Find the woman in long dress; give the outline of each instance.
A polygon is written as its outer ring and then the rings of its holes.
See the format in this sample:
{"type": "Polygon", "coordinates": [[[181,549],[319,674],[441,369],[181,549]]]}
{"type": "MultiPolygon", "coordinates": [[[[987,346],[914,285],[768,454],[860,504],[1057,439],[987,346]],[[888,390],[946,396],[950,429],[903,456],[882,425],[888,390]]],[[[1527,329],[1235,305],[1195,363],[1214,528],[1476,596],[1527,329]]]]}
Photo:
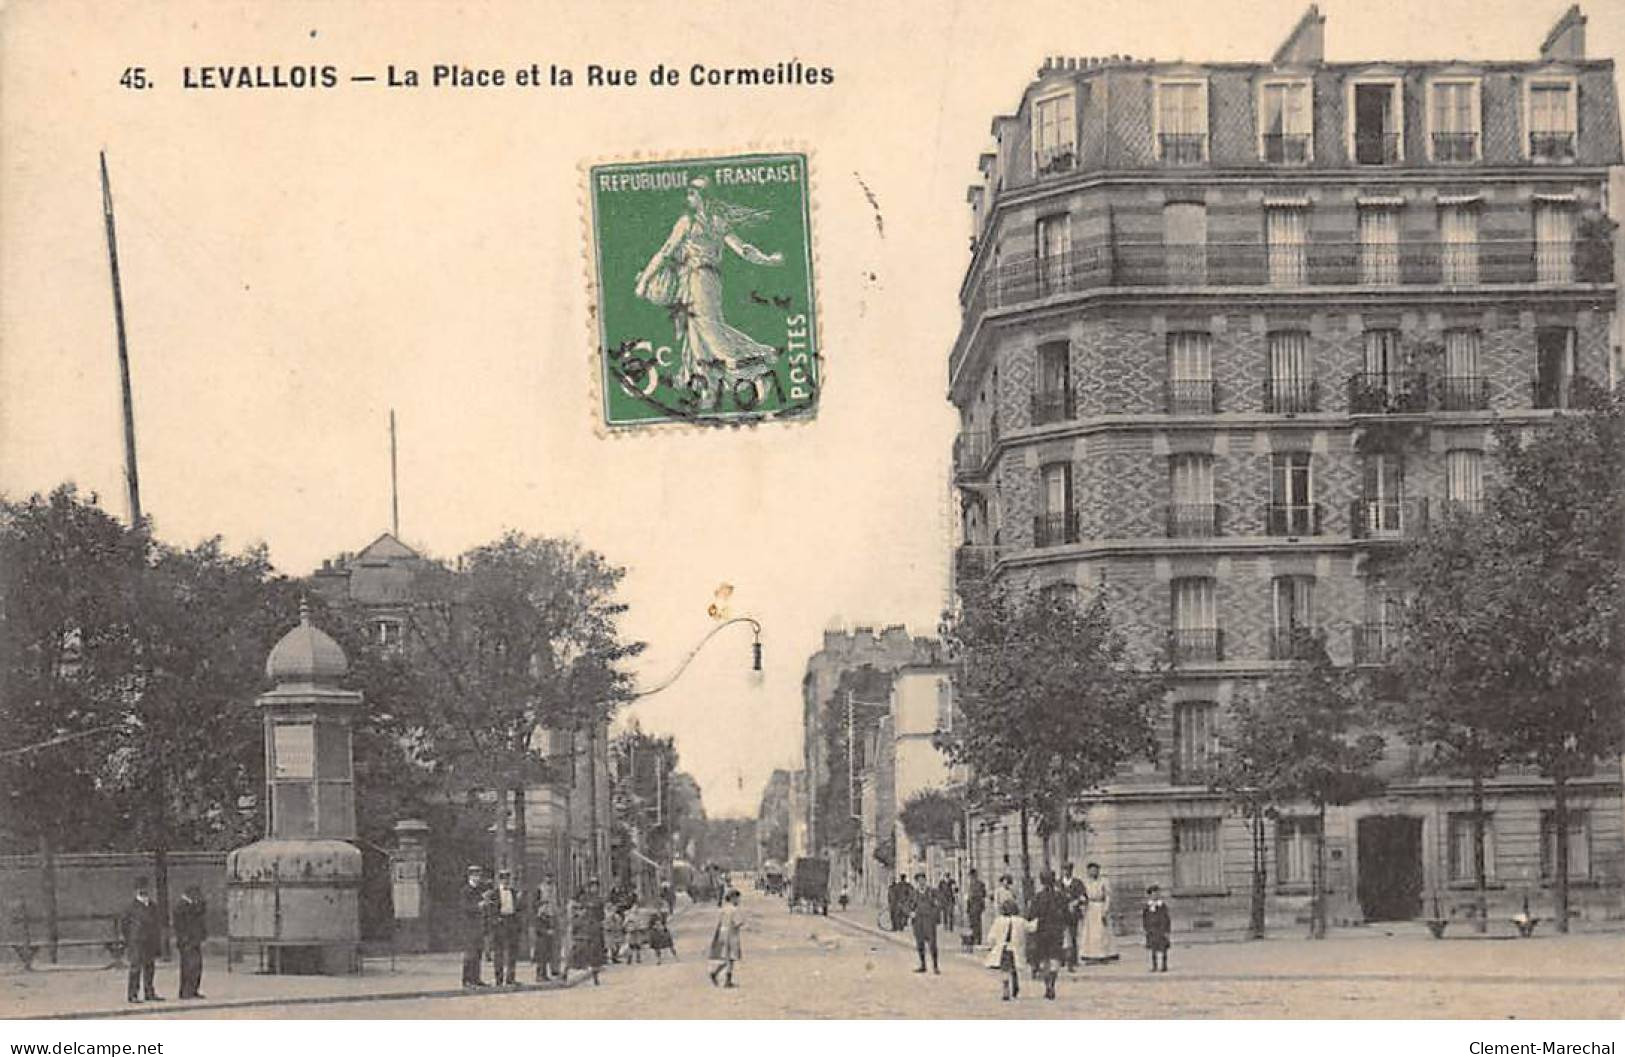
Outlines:
{"type": "Polygon", "coordinates": [[[1117,956],[1113,949],[1113,940],[1108,923],[1111,895],[1110,885],[1102,875],[1099,864],[1090,862],[1086,868],[1087,876],[1084,882],[1084,894],[1085,898],[1079,954],[1080,960],[1094,962],[1114,960],[1117,956]]]}
{"type": "Polygon", "coordinates": [[[722,976],[722,986],[732,988],[736,986],[733,981],[734,966],[742,957],[742,947],[740,933],[745,924],[745,919],[740,907],[740,893],[735,889],[729,889],[726,894],[718,918],[709,953],[710,968],[709,975],[714,987],[722,976]]]}
{"type": "Polygon", "coordinates": [[[682,362],[675,383],[681,388],[692,380],[755,381],[772,371],[778,351],[732,326],[724,319],[721,262],[725,248],[751,264],[772,267],[783,265],[783,253],[767,254],[738,237],[737,229],[768,219],[768,212],[725,203],[709,195],[706,177],[692,179],[687,195],[688,210],[676,221],[667,239],[636,278],[635,291],[640,298],[671,307],[682,362]]]}

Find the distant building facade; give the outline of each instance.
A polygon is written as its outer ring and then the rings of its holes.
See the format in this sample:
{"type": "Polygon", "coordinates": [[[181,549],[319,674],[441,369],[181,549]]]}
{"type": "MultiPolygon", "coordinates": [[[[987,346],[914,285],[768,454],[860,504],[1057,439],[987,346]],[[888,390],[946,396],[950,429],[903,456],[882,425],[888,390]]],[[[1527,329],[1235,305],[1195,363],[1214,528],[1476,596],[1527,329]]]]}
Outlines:
{"type": "MultiPolygon", "coordinates": [[[[1606,188],[1622,150],[1612,61],[1586,57],[1583,15],[1571,8],[1530,61],[1324,62],[1324,20],[1313,6],[1269,63],[1170,63],[1119,58],[1047,60],[1013,112],[993,119],[996,150],[980,158],[981,181],[969,191],[973,248],[961,292],[962,326],[949,358],[950,397],[961,415],[953,462],[963,512],[957,570],[1043,590],[1106,592],[1130,637],[1173,663],[1176,684],[1160,720],[1161,759],[1128,766],[1107,793],[1080,804],[1070,846],[1043,849],[1045,859],[1099,859],[1124,892],[1159,882],[1188,926],[1226,928],[1245,920],[1252,852],[1246,827],[1194,778],[1214,750],[1218,717],[1239,689],[1282,668],[1294,635],[1322,631],[1336,662],[1380,668],[1394,641],[1395,584],[1385,579],[1385,556],[1445,508],[1478,509],[1494,423],[1537,428],[1566,406],[1577,378],[1607,383],[1615,373],[1617,294],[1606,188]]],[[[1333,920],[1372,921],[1418,917],[1434,895],[1448,912],[1470,902],[1472,817],[1464,784],[1427,774],[1405,746],[1393,745],[1385,796],[1331,812],[1326,829],[1333,920]]],[[[1510,771],[1491,783],[1490,861],[1498,914],[1528,895],[1547,915],[1555,844],[1549,782],[1510,771]]],[[[1570,857],[1576,913],[1588,918],[1619,915],[1623,863],[1619,766],[1577,783],[1570,857]]],[[[1267,852],[1271,918],[1287,924],[1306,915],[1314,821],[1307,812],[1274,819],[1267,852]]],[[[972,851],[987,875],[1021,859],[1013,819],[981,819],[972,851]]]]}

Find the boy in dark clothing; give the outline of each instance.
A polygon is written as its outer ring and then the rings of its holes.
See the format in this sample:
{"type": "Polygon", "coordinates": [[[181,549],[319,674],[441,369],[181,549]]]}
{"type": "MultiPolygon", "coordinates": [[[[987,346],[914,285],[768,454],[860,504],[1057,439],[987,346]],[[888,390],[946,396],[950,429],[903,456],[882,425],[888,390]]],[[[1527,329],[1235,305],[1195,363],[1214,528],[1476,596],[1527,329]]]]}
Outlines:
{"type": "Polygon", "coordinates": [[[1167,904],[1161,899],[1159,886],[1153,884],[1147,888],[1147,901],[1142,911],[1142,923],[1151,960],[1150,972],[1167,971],[1167,953],[1170,946],[1171,918],[1167,904]]]}

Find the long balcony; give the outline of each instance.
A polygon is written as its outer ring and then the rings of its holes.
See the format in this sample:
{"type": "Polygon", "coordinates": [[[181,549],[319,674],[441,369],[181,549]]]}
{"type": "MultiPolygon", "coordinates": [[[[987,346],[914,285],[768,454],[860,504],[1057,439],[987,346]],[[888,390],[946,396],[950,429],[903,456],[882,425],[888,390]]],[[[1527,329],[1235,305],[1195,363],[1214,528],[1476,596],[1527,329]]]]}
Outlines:
{"type": "Polygon", "coordinates": [[[1427,500],[1419,498],[1373,499],[1360,498],[1351,502],[1350,509],[1351,534],[1355,539],[1376,540],[1400,540],[1418,535],[1427,529],[1429,510],[1427,500]]]}
{"type": "Polygon", "coordinates": [[[1168,632],[1168,646],[1170,659],[1176,664],[1210,664],[1223,660],[1223,631],[1215,627],[1185,627],[1172,629],[1168,632]]]}
{"type": "Polygon", "coordinates": [[[1321,504],[1315,503],[1291,504],[1271,503],[1264,507],[1266,534],[1270,536],[1285,537],[1319,536],[1322,531],[1322,517],[1321,504]]]}
{"type": "Polygon", "coordinates": [[[1348,379],[1348,403],[1351,414],[1389,414],[1426,412],[1429,407],[1428,377],[1425,373],[1401,370],[1380,373],[1358,372],[1348,379]]]}
{"type": "Polygon", "coordinates": [[[1079,522],[1076,512],[1041,514],[1034,516],[1033,532],[1034,546],[1040,548],[1059,546],[1079,542],[1079,522]]]}
{"type": "Polygon", "coordinates": [[[1213,503],[1175,503],[1164,506],[1165,531],[1169,538],[1207,538],[1219,535],[1220,507],[1213,503]]]}
{"type": "Polygon", "coordinates": [[[1041,390],[1032,394],[1030,408],[1032,424],[1036,426],[1067,421],[1073,417],[1074,413],[1071,390],[1061,390],[1041,390]]]}
{"type": "Polygon", "coordinates": [[[1265,378],[1263,385],[1263,400],[1265,413],[1292,414],[1319,411],[1319,385],[1314,379],[1300,378],[1265,378]]]}

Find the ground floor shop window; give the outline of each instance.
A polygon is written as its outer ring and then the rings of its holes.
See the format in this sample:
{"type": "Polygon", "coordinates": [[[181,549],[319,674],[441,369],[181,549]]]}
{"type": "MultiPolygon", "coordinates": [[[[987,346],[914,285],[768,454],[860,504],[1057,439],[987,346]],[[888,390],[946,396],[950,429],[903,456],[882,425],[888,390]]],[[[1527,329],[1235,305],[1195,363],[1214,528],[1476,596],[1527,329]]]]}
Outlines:
{"type": "Polygon", "coordinates": [[[1217,818],[1174,819],[1173,826],[1173,878],[1175,891],[1212,891],[1222,887],[1222,876],[1219,837],[1221,820],[1217,818]]]}

